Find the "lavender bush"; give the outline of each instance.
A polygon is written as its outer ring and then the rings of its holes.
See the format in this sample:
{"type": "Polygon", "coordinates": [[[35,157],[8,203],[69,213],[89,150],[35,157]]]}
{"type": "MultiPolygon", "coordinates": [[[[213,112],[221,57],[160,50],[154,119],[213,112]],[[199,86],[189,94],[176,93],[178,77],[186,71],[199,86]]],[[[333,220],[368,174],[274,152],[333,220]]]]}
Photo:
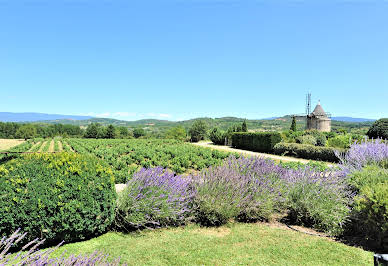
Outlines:
{"type": "Polygon", "coordinates": [[[307,166],[300,169],[291,169],[282,167],[267,159],[253,157],[236,159],[231,156],[222,166],[210,168],[193,177],[193,185],[196,190],[195,204],[196,208],[197,220],[204,225],[220,225],[233,218],[244,221],[255,220],[267,220],[276,212],[287,212],[291,221],[334,234],[340,234],[349,214],[349,205],[351,201],[352,195],[347,185],[344,173],[336,170],[327,170],[322,172],[307,166]]]}
{"type": "Polygon", "coordinates": [[[190,179],[177,175],[160,167],[148,169],[142,169],[134,175],[132,179],[128,181],[127,186],[118,196],[116,218],[116,225],[121,228],[129,230],[135,229],[157,227],[172,225],[179,225],[185,223],[190,217],[193,193],[190,187],[190,179]]]}
{"type": "Polygon", "coordinates": [[[38,266],[49,265],[77,265],[81,266],[85,265],[119,265],[121,259],[108,260],[109,256],[105,254],[97,252],[90,255],[77,256],[73,255],[67,256],[63,253],[60,257],[53,257],[52,253],[64,242],[62,242],[55,247],[44,250],[39,250],[39,246],[43,244],[44,240],[36,239],[23,246],[19,252],[13,253],[9,253],[14,247],[26,237],[26,233],[21,233],[19,229],[8,237],[4,237],[0,239],[0,265],[34,265],[38,266]]]}
{"type": "Polygon", "coordinates": [[[345,154],[337,154],[341,161],[342,166],[350,171],[355,170],[360,170],[364,166],[370,164],[388,164],[388,144],[380,139],[369,141],[365,140],[358,144],[354,143],[350,148],[345,154]]]}
{"type": "Polygon", "coordinates": [[[234,218],[245,221],[260,220],[267,220],[275,211],[282,199],[280,191],[281,183],[279,179],[279,172],[285,170],[275,165],[272,161],[260,158],[238,158],[230,157],[222,166],[216,167],[211,167],[197,175],[193,177],[193,185],[196,191],[196,195],[194,201],[197,221],[204,225],[220,225],[225,223],[230,219],[234,218]]]}
{"type": "Polygon", "coordinates": [[[338,235],[343,232],[345,223],[348,219],[350,211],[349,207],[352,201],[353,196],[347,184],[346,177],[343,172],[337,171],[326,171],[320,172],[310,168],[295,170],[289,169],[283,177],[283,179],[287,185],[286,202],[288,213],[288,218],[293,222],[307,226],[310,226],[318,230],[327,232],[333,235],[338,235]]]}

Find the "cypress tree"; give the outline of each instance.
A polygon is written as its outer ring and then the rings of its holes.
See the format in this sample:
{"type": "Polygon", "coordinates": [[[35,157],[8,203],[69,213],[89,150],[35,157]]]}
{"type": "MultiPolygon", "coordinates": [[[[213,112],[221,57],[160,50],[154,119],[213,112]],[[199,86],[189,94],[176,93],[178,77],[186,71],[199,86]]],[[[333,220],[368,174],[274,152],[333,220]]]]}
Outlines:
{"type": "Polygon", "coordinates": [[[242,132],[248,132],[247,126],[246,119],[245,119],[242,124],[242,132]]]}
{"type": "Polygon", "coordinates": [[[294,115],[292,118],[291,128],[290,126],[290,131],[296,131],[296,120],[294,115]]]}

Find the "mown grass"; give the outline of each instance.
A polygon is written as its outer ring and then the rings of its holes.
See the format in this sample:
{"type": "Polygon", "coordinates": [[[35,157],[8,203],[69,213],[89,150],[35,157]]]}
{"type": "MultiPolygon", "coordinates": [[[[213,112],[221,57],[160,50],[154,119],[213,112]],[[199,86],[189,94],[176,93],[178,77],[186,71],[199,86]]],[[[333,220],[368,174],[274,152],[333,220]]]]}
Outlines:
{"type": "Polygon", "coordinates": [[[110,232],[91,240],[65,245],[55,252],[55,255],[61,255],[64,250],[73,254],[81,254],[92,253],[97,250],[108,253],[113,257],[121,256],[121,261],[130,265],[261,265],[369,265],[373,263],[373,254],[358,248],[348,246],[323,237],[313,236],[283,228],[279,228],[260,223],[252,224],[233,223],[217,228],[204,228],[193,224],[185,227],[165,229],[126,234],[110,232]]]}

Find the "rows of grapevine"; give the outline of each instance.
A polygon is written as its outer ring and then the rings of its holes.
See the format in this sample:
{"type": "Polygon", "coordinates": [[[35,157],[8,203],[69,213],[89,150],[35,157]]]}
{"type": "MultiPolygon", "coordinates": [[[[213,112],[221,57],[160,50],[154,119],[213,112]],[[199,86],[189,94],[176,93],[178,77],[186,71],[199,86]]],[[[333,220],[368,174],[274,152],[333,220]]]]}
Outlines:
{"type": "MultiPolygon", "coordinates": [[[[31,140],[24,142],[21,144],[11,148],[5,151],[12,152],[25,152],[29,150],[34,144],[35,143],[31,140]]],[[[0,162],[2,162],[7,160],[10,158],[17,156],[17,155],[4,154],[0,154],[0,162]]]]}
{"type": "Polygon", "coordinates": [[[173,140],[150,140],[116,139],[67,139],[66,143],[70,144],[73,150],[79,153],[87,153],[92,154],[104,160],[110,164],[115,174],[117,183],[125,182],[135,172],[142,167],[147,168],[159,166],[170,169],[179,174],[189,172],[193,170],[199,170],[214,165],[219,165],[230,153],[199,147],[173,140]]]}

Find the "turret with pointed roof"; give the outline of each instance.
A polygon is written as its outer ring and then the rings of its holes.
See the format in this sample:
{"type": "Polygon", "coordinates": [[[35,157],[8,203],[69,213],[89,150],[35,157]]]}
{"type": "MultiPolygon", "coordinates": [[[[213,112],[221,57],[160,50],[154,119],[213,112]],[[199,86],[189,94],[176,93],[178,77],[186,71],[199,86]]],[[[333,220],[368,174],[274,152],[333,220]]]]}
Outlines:
{"type": "Polygon", "coordinates": [[[313,111],[313,112],[308,115],[307,116],[307,129],[310,130],[315,129],[319,131],[330,132],[331,130],[331,120],[323,109],[320,103],[320,101],[318,101],[318,103],[313,111]]]}

